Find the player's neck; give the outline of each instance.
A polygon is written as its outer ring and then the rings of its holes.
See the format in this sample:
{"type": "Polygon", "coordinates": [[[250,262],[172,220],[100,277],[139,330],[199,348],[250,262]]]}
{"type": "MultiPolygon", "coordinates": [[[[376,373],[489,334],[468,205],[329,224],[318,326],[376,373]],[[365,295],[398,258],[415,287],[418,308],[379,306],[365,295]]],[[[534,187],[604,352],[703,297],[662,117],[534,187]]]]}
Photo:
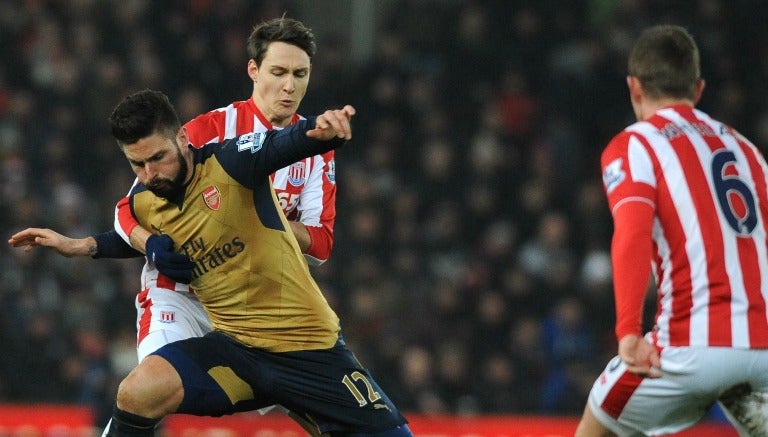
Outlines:
{"type": "Polygon", "coordinates": [[[677,106],[681,106],[694,107],[694,102],[688,99],[672,98],[660,98],[662,99],[645,100],[641,106],[641,112],[638,118],[642,120],[646,120],[654,115],[658,111],[662,109],[677,106]]]}

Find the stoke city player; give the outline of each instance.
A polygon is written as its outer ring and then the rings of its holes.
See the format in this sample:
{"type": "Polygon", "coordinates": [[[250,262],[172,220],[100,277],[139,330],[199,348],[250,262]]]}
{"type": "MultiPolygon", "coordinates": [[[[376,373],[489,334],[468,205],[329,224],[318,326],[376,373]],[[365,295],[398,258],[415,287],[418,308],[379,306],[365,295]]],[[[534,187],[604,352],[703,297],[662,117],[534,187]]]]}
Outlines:
{"type": "Polygon", "coordinates": [[[736,130],[695,108],[705,86],[700,74],[699,51],[692,36],[682,26],[660,25],[644,30],[629,53],[627,85],[637,121],[613,138],[603,152],[601,160],[604,186],[615,225],[611,246],[616,313],[615,333],[618,341],[618,356],[611,360],[593,385],[575,436],[604,436],[667,435],[695,425],[717,401],[742,436],[764,436],[768,427],[768,280],[768,167],[759,150],[736,130]],[[655,278],[658,308],[652,332],[641,335],[644,297],[651,272],[655,278]]]}

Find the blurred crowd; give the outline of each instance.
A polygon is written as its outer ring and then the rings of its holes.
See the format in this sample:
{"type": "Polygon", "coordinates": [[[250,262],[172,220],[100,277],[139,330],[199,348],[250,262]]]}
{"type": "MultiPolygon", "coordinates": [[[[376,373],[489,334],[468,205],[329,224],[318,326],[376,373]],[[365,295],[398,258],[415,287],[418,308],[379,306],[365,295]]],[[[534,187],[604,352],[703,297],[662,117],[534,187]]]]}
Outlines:
{"type": "MultiPolygon", "coordinates": [[[[740,130],[762,147],[768,146],[768,3],[758,0],[582,0],[492,1],[386,0],[374,28],[372,55],[364,60],[350,58],[349,27],[320,35],[309,90],[299,112],[306,115],[349,102],[358,109],[353,141],[336,154],[338,190],[335,249],[330,260],[312,272],[341,319],[345,339],[401,409],[408,412],[470,414],[491,413],[580,414],[591,384],[616,349],[609,249],[612,228],[599,173],[599,156],[608,139],[634,120],[626,90],[626,53],[633,40],[644,26],[662,22],[685,25],[699,42],[707,87],[700,107],[740,130]]],[[[250,96],[251,84],[246,75],[245,40],[254,24],[285,13],[314,28],[324,17],[305,14],[299,0],[10,0],[0,2],[0,234],[6,238],[27,226],[48,227],[79,238],[111,229],[115,202],[126,193],[134,177],[108,132],[107,115],[124,95],[147,87],[165,91],[176,105],[183,122],[200,113],[250,96]]],[[[110,408],[118,382],[135,364],[135,298],[142,260],[67,259],[40,249],[27,253],[0,243],[0,401],[81,403],[93,406],[101,420],[110,408]]]]}

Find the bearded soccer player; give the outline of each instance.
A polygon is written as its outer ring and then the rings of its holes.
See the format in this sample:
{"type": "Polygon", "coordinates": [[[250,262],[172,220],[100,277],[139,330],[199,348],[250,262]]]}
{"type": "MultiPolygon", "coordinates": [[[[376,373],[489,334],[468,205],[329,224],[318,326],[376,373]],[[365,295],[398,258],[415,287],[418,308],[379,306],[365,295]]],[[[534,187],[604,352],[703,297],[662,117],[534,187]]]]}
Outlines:
{"type": "Polygon", "coordinates": [[[203,336],[170,343],[149,355],[121,382],[108,435],[152,435],[155,427],[164,416],[173,412],[213,416],[257,409],[274,404],[283,405],[316,426],[318,433],[342,436],[411,436],[405,420],[369,374],[346,347],[340,334],[339,321],[309,273],[307,264],[273,193],[269,174],[288,163],[338,147],[351,137],[350,118],[355,114],[352,107],[326,112],[314,119],[307,119],[281,131],[250,134],[199,148],[180,147],[188,141],[168,100],[162,93],[147,90],[133,95],[120,102],[110,118],[113,134],[140,181],[129,194],[130,211],[139,224],[171,238],[178,249],[192,259],[195,265],[191,286],[211,319],[213,331],[203,336]]]}
{"type": "Polygon", "coordinates": [[[612,249],[618,353],[594,383],[576,433],[577,437],[618,435],[623,436],[671,434],[695,425],[717,401],[742,436],[765,436],[768,429],[768,323],[766,303],[768,299],[768,166],[758,149],[734,129],[695,108],[705,85],[700,76],[699,51],[693,38],[683,27],[663,25],[649,28],[639,37],[629,55],[627,85],[637,121],[613,138],[602,154],[603,181],[614,223],[612,249]],[[641,335],[643,300],[651,271],[657,286],[658,310],[652,332],[641,335]]]}

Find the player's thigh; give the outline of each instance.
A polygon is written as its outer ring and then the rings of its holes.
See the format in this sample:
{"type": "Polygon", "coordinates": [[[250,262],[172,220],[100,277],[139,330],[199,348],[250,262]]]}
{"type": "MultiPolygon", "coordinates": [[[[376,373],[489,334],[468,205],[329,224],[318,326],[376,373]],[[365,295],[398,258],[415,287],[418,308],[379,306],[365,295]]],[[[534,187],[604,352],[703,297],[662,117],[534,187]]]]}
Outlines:
{"type": "Polygon", "coordinates": [[[212,332],[202,337],[194,337],[166,344],[152,354],[166,359],[175,369],[181,377],[184,393],[183,399],[177,411],[179,413],[215,416],[259,409],[276,403],[269,391],[262,388],[264,369],[261,363],[254,361],[247,348],[219,333],[212,332]]]}
{"type": "Polygon", "coordinates": [[[405,424],[405,420],[398,410],[368,371],[358,361],[341,340],[333,347],[328,349],[292,352],[275,354],[254,351],[258,361],[267,363],[267,376],[263,381],[273,388],[278,403],[316,424],[322,432],[340,431],[344,432],[373,433],[396,429],[399,426],[405,424]]]}
{"type": "Polygon", "coordinates": [[[603,372],[595,382],[589,396],[588,405],[595,417],[609,429],[619,435],[661,435],[675,432],[688,428],[703,418],[718,395],[718,387],[727,384],[731,376],[726,374],[728,366],[726,362],[712,362],[705,348],[665,348],[661,355],[662,377],[653,379],[639,377],[628,372],[625,364],[617,357],[610,361],[603,372]]]}

